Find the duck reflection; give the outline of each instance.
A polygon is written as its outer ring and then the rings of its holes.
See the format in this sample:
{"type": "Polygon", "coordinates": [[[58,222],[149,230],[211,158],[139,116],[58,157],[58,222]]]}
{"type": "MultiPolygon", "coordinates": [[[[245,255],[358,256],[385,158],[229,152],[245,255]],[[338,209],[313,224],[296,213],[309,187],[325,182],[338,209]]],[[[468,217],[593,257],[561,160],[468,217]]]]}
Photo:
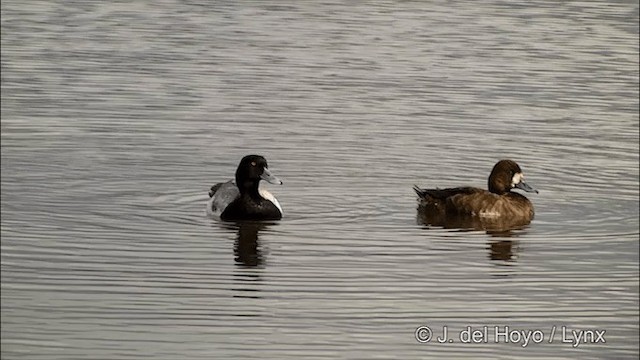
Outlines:
{"type": "Polygon", "coordinates": [[[269,228],[274,224],[269,222],[249,221],[244,221],[226,225],[229,228],[237,229],[237,235],[234,244],[234,258],[236,265],[246,267],[257,267],[264,264],[264,258],[263,249],[259,237],[259,233],[269,228]]]}
{"type": "MultiPolygon", "coordinates": [[[[492,240],[488,242],[490,252],[489,257],[491,260],[512,261],[517,260],[519,245],[518,241],[514,240],[508,240],[492,240]]],[[[524,229],[524,226],[512,229],[492,230],[488,230],[487,234],[494,238],[509,238],[516,237],[523,232],[515,232],[515,230],[520,230],[524,229]]]]}
{"type": "MultiPolygon", "coordinates": [[[[237,236],[234,245],[234,258],[235,264],[238,268],[237,272],[234,271],[234,298],[250,298],[254,299],[261,298],[260,294],[261,286],[261,273],[260,268],[264,265],[265,259],[262,245],[259,239],[260,232],[268,228],[272,223],[247,221],[228,224],[227,227],[231,229],[237,229],[237,236]]],[[[248,314],[242,313],[237,316],[258,316],[255,314],[248,314]]]]}
{"type": "Polygon", "coordinates": [[[427,212],[423,207],[419,207],[417,217],[418,224],[424,225],[429,228],[434,227],[449,229],[476,230],[484,231],[493,238],[488,241],[489,257],[490,260],[512,262],[517,260],[519,248],[517,241],[509,239],[495,239],[498,238],[513,238],[519,236],[528,225],[518,221],[511,221],[507,219],[491,218],[483,218],[468,216],[444,216],[444,214],[437,212],[427,212]]]}
{"type": "Polygon", "coordinates": [[[432,211],[430,208],[419,206],[417,212],[417,222],[428,227],[439,227],[447,229],[456,229],[483,230],[493,237],[510,237],[514,236],[514,231],[525,229],[529,223],[528,221],[522,221],[516,218],[494,217],[482,217],[466,215],[453,215],[438,211],[432,211]]]}
{"type": "Polygon", "coordinates": [[[517,256],[518,244],[516,241],[506,240],[499,241],[489,241],[489,257],[491,260],[508,261],[513,261],[517,260],[517,256]]]}

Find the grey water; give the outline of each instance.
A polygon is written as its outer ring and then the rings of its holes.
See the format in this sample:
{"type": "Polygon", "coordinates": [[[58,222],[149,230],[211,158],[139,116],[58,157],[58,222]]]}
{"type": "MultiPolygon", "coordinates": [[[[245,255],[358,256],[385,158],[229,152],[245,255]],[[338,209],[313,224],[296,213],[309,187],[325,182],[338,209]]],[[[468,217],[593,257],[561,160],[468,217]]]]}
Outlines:
{"type": "Polygon", "coordinates": [[[3,0],[1,6],[1,359],[393,359],[443,358],[464,359],[638,359],[639,311],[638,1],[371,1],[365,2],[159,1],[116,2],[3,0]],[[503,157],[517,161],[539,194],[528,194],[537,215],[528,227],[503,233],[422,226],[417,220],[414,184],[424,187],[485,186],[492,166],[503,157]],[[214,183],[231,179],[242,155],[263,154],[283,186],[267,185],[285,209],[282,221],[260,224],[224,223],[206,216],[207,191],[214,183]],[[573,342],[572,331],[583,331],[582,344],[573,342]],[[464,337],[479,330],[475,343],[464,337]],[[432,329],[432,341],[424,343],[426,331],[432,329]],[[445,326],[450,338],[439,344],[445,326]]]}

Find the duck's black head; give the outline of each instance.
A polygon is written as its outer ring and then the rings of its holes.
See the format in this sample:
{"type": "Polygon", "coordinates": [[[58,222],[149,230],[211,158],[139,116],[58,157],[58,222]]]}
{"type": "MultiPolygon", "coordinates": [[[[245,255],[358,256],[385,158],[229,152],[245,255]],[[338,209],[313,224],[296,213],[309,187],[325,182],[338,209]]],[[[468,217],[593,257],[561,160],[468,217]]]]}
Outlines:
{"type": "Polygon", "coordinates": [[[529,192],[534,192],[538,193],[539,192],[524,182],[524,176],[518,164],[511,160],[500,160],[494,167],[489,177],[488,184],[489,191],[499,195],[507,193],[511,191],[511,189],[516,188],[529,192]]]}
{"type": "Polygon", "coordinates": [[[282,182],[269,171],[267,162],[265,158],[259,155],[246,155],[241,161],[236,171],[235,177],[236,183],[241,192],[241,193],[249,190],[253,190],[257,191],[260,179],[273,184],[282,184],[282,182]]]}

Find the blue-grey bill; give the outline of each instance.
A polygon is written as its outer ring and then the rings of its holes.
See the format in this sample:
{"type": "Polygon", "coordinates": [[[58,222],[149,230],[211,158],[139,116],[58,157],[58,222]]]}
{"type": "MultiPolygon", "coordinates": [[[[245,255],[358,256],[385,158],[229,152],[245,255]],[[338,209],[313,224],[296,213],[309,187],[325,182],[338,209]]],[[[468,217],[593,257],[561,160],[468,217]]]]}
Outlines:
{"type": "Polygon", "coordinates": [[[535,189],[530,186],[523,181],[522,181],[515,185],[516,188],[523,190],[527,192],[533,192],[538,193],[538,190],[535,189]]]}
{"type": "Polygon", "coordinates": [[[282,181],[271,173],[267,168],[265,168],[260,178],[272,184],[282,185],[282,181]]]}

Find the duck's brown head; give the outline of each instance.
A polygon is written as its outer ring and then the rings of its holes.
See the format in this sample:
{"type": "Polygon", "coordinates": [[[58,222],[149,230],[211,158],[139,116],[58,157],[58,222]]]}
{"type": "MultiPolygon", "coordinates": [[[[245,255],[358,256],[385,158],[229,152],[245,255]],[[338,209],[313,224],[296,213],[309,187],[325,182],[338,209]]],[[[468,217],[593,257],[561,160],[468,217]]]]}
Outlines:
{"type": "Polygon", "coordinates": [[[494,167],[488,179],[488,188],[490,192],[500,195],[510,192],[514,187],[525,191],[538,193],[539,192],[524,182],[524,176],[518,164],[511,160],[500,160],[494,167]]]}

